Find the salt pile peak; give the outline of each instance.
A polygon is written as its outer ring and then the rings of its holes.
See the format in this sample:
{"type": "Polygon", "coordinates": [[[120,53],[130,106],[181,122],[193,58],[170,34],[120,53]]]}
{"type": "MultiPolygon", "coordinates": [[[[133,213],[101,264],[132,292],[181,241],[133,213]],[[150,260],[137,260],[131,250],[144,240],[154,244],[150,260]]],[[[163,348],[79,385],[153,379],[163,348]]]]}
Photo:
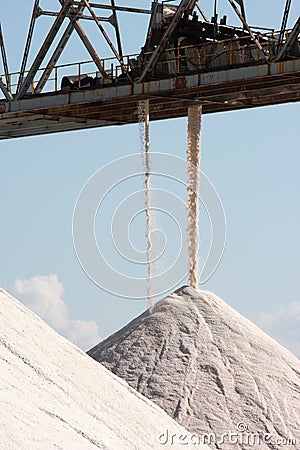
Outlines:
{"type": "Polygon", "coordinates": [[[140,450],[166,448],[178,449],[183,447],[176,440],[176,445],[161,445],[158,438],[167,430],[178,437],[189,434],[156,405],[143,397],[125,383],[55,332],[33,313],[4,291],[0,290],[0,434],[1,450],[21,449],[26,450],[48,450],[52,449],[75,450],[105,449],[112,450],[140,450]]]}
{"type": "Polygon", "coordinates": [[[278,447],[273,442],[288,442],[284,448],[297,450],[300,444],[300,360],[215,295],[209,292],[184,287],[160,301],[122,329],[97,345],[87,353],[127,382],[139,392],[160,406],[188,430],[200,434],[213,432],[217,442],[226,432],[242,432],[240,423],[249,434],[259,435],[259,443],[233,446],[231,442],[213,446],[224,450],[241,449],[274,449],[278,447]]]}

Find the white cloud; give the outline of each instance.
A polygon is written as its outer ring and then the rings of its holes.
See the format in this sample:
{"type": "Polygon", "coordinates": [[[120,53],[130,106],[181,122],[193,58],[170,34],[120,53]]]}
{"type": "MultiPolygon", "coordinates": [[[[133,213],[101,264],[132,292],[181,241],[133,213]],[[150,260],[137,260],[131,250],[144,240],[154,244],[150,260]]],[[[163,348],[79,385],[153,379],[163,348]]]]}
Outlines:
{"type": "Polygon", "coordinates": [[[271,313],[264,313],[259,318],[259,324],[264,330],[292,352],[300,358],[300,302],[294,302],[284,306],[283,306],[276,311],[271,313]]]}
{"type": "Polygon", "coordinates": [[[27,280],[16,280],[13,287],[14,292],[23,303],[30,309],[38,315],[55,330],[73,342],[81,348],[86,350],[97,344],[100,340],[97,324],[93,321],[88,322],[79,320],[73,320],[69,317],[69,313],[66,305],[63,299],[64,291],[63,285],[58,279],[56,275],[51,275],[47,276],[37,276],[27,280]]]}
{"type": "Polygon", "coordinates": [[[90,349],[90,348],[99,343],[100,339],[98,332],[98,327],[96,323],[92,321],[71,320],[68,328],[66,331],[66,337],[80,347],[86,350],[90,349]]]}

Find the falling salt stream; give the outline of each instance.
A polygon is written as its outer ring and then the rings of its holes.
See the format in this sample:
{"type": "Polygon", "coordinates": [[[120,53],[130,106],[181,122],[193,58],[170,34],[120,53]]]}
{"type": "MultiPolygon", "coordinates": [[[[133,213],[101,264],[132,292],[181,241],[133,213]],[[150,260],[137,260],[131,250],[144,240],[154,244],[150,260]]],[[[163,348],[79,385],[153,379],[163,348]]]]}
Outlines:
{"type": "MultiPolygon", "coordinates": [[[[199,237],[199,201],[200,179],[200,138],[202,109],[201,105],[196,105],[188,108],[188,145],[187,152],[188,174],[187,186],[188,196],[188,212],[187,216],[188,230],[189,282],[190,286],[194,288],[198,288],[199,281],[198,276],[198,259],[199,237]]],[[[151,233],[152,221],[150,203],[150,166],[149,143],[149,100],[144,100],[138,102],[138,111],[140,142],[145,173],[145,177],[144,181],[145,187],[146,233],[147,241],[147,296],[150,306],[153,302],[151,292],[152,267],[151,258],[151,233]]]]}
{"type": "Polygon", "coordinates": [[[140,138],[140,142],[143,159],[145,174],[144,185],[145,183],[145,199],[146,221],[147,252],[147,295],[150,307],[153,303],[151,292],[152,267],[151,258],[151,230],[152,222],[151,218],[150,199],[150,160],[149,149],[150,151],[149,142],[149,100],[143,100],[138,103],[139,130],[140,138]]]}
{"type": "Polygon", "coordinates": [[[188,192],[188,245],[189,267],[189,282],[191,287],[198,288],[198,259],[199,237],[199,200],[200,178],[200,138],[201,126],[202,106],[197,105],[188,108],[188,147],[187,152],[188,174],[188,184],[187,188],[188,192]]]}

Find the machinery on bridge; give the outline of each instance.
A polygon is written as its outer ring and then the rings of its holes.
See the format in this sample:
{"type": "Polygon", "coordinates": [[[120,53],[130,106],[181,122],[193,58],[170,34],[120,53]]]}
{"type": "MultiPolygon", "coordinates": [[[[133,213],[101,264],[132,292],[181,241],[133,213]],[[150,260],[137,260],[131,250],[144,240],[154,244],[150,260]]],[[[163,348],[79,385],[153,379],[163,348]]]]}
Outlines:
{"type": "Polygon", "coordinates": [[[103,0],[107,3],[95,3],[89,0],[58,0],[61,8],[57,11],[42,10],[43,0],[33,0],[33,9],[20,70],[10,74],[2,30],[0,26],[0,40],[3,74],[0,78],[0,92],[3,98],[0,102],[0,139],[103,126],[133,123],[138,122],[137,107],[139,100],[150,99],[150,121],[187,116],[188,107],[196,101],[202,104],[204,114],[214,112],[277,104],[300,100],[300,16],[292,28],[287,26],[293,0],[286,0],[281,30],[250,26],[247,21],[245,0],[223,0],[222,5],[227,7],[225,16],[217,7],[217,0],[212,1],[213,9],[212,18],[201,7],[201,0],[181,0],[177,3],[166,0],[153,0],[150,9],[115,4],[115,0],[103,0]],[[128,56],[124,55],[120,26],[120,14],[148,15],[149,19],[143,46],[139,52],[128,56]],[[72,33],[76,33],[90,56],[90,61],[58,64],[72,33]],[[42,16],[50,16],[54,20],[36,55],[32,58],[32,44],[36,23],[42,16]],[[100,55],[81,24],[88,22],[94,22],[102,39],[96,39],[96,45],[102,49],[100,55]],[[100,17],[97,13],[100,9],[110,15],[100,17]],[[110,55],[104,54],[106,48],[110,55]]]}
{"type": "Polygon", "coordinates": [[[71,90],[97,88],[111,84],[141,82],[145,80],[179,77],[183,75],[201,72],[209,72],[231,67],[248,66],[272,61],[300,58],[300,44],[298,38],[300,31],[300,18],[292,29],[287,33],[287,24],[292,0],[287,0],[284,13],[281,30],[277,34],[274,30],[250,27],[247,22],[244,0],[228,0],[241,23],[241,27],[229,26],[226,14],[219,19],[216,0],[213,16],[210,20],[196,0],[182,0],[177,6],[170,2],[153,0],[151,10],[116,6],[112,0],[110,5],[92,3],[87,1],[61,0],[61,12],[45,11],[40,7],[40,0],[35,0],[33,11],[19,77],[15,90],[11,86],[2,30],[0,28],[0,40],[3,64],[5,75],[0,81],[0,89],[8,101],[42,93],[47,82],[73,31],[76,30],[96,65],[95,74],[76,73],[64,76],[60,81],[61,90],[71,90]],[[134,58],[128,58],[126,64],[124,59],[117,15],[117,11],[150,14],[149,25],[145,43],[140,54],[134,58]],[[117,62],[116,70],[106,70],[103,63],[79,23],[80,20],[94,20],[114,55],[117,62]],[[55,21],[30,69],[26,69],[36,19],[42,15],[55,16],[55,21]],[[70,22],[44,70],[39,70],[53,40],[65,20],[69,18],[70,22]],[[109,22],[115,30],[117,46],[115,46],[103,27],[102,22],[109,22]],[[112,15],[108,17],[98,17],[95,12],[97,8],[111,11],[112,15]],[[82,14],[86,8],[90,15],[82,14]],[[35,81],[37,74],[40,78],[35,81]]]}
{"type": "MultiPolygon", "coordinates": [[[[140,80],[151,77],[156,78],[201,72],[261,63],[268,61],[275,60],[283,48],[283,37],[286,31],[288,13],[286,10],[284,25],[279,34],[269,30],[262,33],[257,29],[255,33],[248,24],[246,19],[245,8],[243,0],[237,0],[241,7],[241,11],[238,10],[233,1],[229,0],[242,23],[242,27],[231,26],[227,24],[227,18],[225,14],[219,21],[216,9],[214,16],[209,20],[195,0],[189,0],[177,6],[171,6],[167,3],[152,2],[151,17],[145,45],[135,63],[131,61],[132,71],[132,77],[140,80]]],[[[296,25],[297,32],[293,36],[293,40],[284,53],[285,58],[300,57],[300,45],[297,39],[300,30],[299,21],[296,25]]]]}

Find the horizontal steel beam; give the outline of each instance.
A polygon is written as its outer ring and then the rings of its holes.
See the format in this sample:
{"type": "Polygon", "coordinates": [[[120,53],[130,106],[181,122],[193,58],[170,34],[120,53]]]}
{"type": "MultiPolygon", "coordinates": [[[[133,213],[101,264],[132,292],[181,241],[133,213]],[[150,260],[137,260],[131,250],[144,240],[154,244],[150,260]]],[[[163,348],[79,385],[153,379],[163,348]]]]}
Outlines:
{"type": "Polygon", "coordinates": [[[248,67],[191,75],[185,77],[165,79],[140,83],[112,86],[89,90],[55,94],[51,93],[24,99],[17,102],[0,102],[0,139],[41,134],[58,131],[66,131],[138,122],[137,111],[138,101],[146,98],[150,99],[150,120],[161,120],[176,117],[182,117],[186,115],[188,106],[196,101],[203,105],[203,114],[220,112],[300,101],[300,58],[294,60],[248,67]]]}
{"type": "MultiPolygon", "coordinates": [[[[103,4],[93,3],[89,2],[90,6],[93,8],[94,8],[119,11],[136,13],[149,14],[151,14],[151,10],[147,9],[136,8],[130,7],[126,7],[115,5],[116,6],[103,4]]],[[[75,3],[73,4],[78,6],[81,3],[79,2],[73,2],[75,3]]]]}
{"type": "Polygon", "coordinates": [[[42,115],[33,115],[31,121],[27,120],[18,124],[14,121],[12,125],[7,124],[6,128],[1,126],[0,139],[6,139],[36,135],[40,135],[65,131],[71,131],[94,128],[103,126],[114,125],[114,123],[109,122],[106,120],[97,120],[89,119],[84,122],[80,121],[75,121],[74,118],[66,117],[46,117],[42,115]]]}
{"type": "MultiPolygon", "coordinates": [[[[155,93],[160,93],[168,91],[173,91],[175,95],[179,85],[184,85],[187,90],[195,88],[199,88],[204,89],[210,86],[220,83],[236,83],[240,82],[247,83],[247,80],[264,78],[266,81],[269,76],[282,76],[283,79],[290,74],[298,74],[300,77],[300,58],[297,59],[268,64],[262,64],[255,66],[243,67],[191,75],[184,77],[177,77],[151,81],[142,83],[126,84],[115,85],[92,90],[81,90],[68,93],[46,94],[42,96],[33,96],[19,101],[8,104],[2,104],[6,111],[16,112],[34,109],[76,104],[99,102],[106,100],[114,100],[119,101],[123,98],[143,95],[151,95],[155,93]]],[[[1,112],[1,102],[0,104],[0,114],[1,112]]]]}
{"type": "MultiPolygon", "coordinates": [[[[65,16],[71,19],[75,19],[77,20],[81,19],[93,21],[94,19],[90,16],[82,14],[70,13],[65,16]]],[[[39,9],[39,16],[45,16],[56,17],[60,14],[58,12],[48,11],[44,11],[46,10],[39,9]]],[[[97,19],[100,21],[105,22],[109,22],[113,25],[112,16],[108,17],[101,17],[97,16],[97,19]]]]}

